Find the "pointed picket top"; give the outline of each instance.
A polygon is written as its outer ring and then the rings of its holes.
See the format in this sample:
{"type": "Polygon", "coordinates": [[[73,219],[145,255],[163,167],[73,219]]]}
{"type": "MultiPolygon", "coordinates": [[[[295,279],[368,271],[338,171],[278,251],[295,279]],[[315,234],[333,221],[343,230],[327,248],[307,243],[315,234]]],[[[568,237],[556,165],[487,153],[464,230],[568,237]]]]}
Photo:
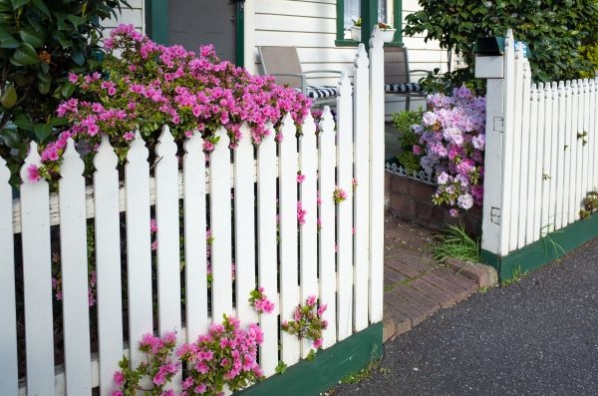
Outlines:
{"type": "Polygon", "coordinates": [[[287,138],[291,138],[291,135],[294,135],[296,132],[296,126],[292,117],[290,113],[286,113],[283,117],[280,129],[280,133],[281,133],[283,139],[287,138]]]}
{"type": "Polygon", "coordinates": [[[33,140],[30,144],[29,152],[22,167],[20,171],[20,175],[22,180],[24,184],[31,184],[36,183],[39,179],[39,175],[38,171],[36,177],[36,171],[41,165],[41,158],[38,151],[38,146],[33,140]],[[34,181],[29,177],[33,177],[34,181]]]}
{"type": "Polygon", "coordinates": [[[524,43],[519,41],[515,45],[515,58],[518,59],[522,59],[522,60],[526,58],[525,53],[525,45],[524,43]]]}
{"type": "Polygon", "coordinates": [[[367,68],[369,65],[369,60],[365,46],[362,42],[358,45],[358,49],[354,60],[354,66],[358,68],[367,68]]]}
{"type": "Polygon", "coordinates": [[[1,157],[0,158],[0,183],[8,183],[8,182],[10,178],[10,170],[8,169],[6,161],[1,157]]]}
{"type": "Polygon", "coordinates": [[[523,68],[523,76],[524,80],[531,80],[531,69],[530,65],[528,61],[524,61],[523,68]]]}
{"type": "Polygon", "coordinates": [[[156,149],[156,153],[158,157],[162,157],[175,156],[177,151],[177,147],[168,125],[164,125],[157,144],[156,149]]]}
{"type": "Polygon", "coordinates": [[[583,81],[584,92],[590,92],[590,80],[587,78],[585,78],[581,81],[583,81]]]}
{"type": "Polygon", "coordinates": [[[237,144],[237,148],[248,146],[252,146],[253,145],[251,137],[251,129],[247,122],[243,122],[241,125],[240,129],[240,133],[241,135],[239,139],[237,144]]]}
{"type": "Polygon", "coordinates": [[[203,148],[203,139],[201,134],[198,130],[194,130],[191,137],[184,143],[184,150],[186,155],[190,155],[194,156],[197,155],[201,155],[203,148]]]}
{"type": "Polygon", "coordinates": [[[339,82],[338,84],[339,88],[339,97],[343,97],[350,96],[352,93],[352,88],[351,81],[350,81],[346,72],[343,72],[339,82]]]}
{"type": "Polygon", "coordinates": [[[571,92],[572,84],[570,80],[566,80],[568,81],[565,81],[565,97],[569,97],[571,96],[571,92]]]}
{"type": "MultiPolygon", "coordinates": [[[[228,148],[230,144],[230,139],[227,130],[222,126],[216,130],[215,135],[218,139],[216,146],[224,145],[225,148],[228,148]]],[[[273,135],[273,128],[271,123],[269,123],[267,127],[272,132],[271,134],[273,135]]]]}
{"type": "Polygon", "coordinates": [[[127,162],[130,163],[134,162],[147,161],[149,155],[149,151],[143,139],[139,130],[135,130],[135,137],[131,143],[127,155],[127,162]]]}
{"type": "Polygon", "coordinates": [[[372,33],[369,43],[370,49],[377,48],[382,48],[384,43],[382,36],[382,33],[379,27],[376,25],[373,30],[372,33]]]}
{"type": "Polygon", "coordinates": [[[531,92],[530,99],[533,102],[537,100],[538,98],[538,87],[536,83],[534,83],[531,85],[530,94],[531,92]]]}
{"type": "Polygon", "coordinates": [[[107,170],[111,170],[115,169],[118,163],[118,158],[111,145],[109,141],[109,136],[104,134],[100,145],[97,151],[97,155],[95,156],[93,161],[95,169],[98,171],[107,170]]]}
{"type": "Polygon", "coordinates": [[[65,178],[68,176],[82,176],[84,169],[84,164],[79,154],[75,148],[75,144],[72,138],[67,139],[67,145],[65,151],[63,155],[63,162],[60,168],[61,177],[65,178]]]}
{"type": "Polygon", "coordinates": [[[588,87],[590,92],[594,92],[595,88],[595,80],[593,79],[588,79],[588,87]]]}
{"type": "Polygon", "coordinates": [[[311,111],[309,111],[307,115],[302,124],[301,129],[303,136],[315,136],[316,130],[316,125],[313,117],[311,111]]]}
{"type": "Polygon", "coordinates": [[[538,100],[541,100],[545,91],[545,87],[543,82],[539,82],[538,85],[537,89],[538,93],[538,100]]]}
{"type": "Polygon", "coordinates": [[[329,106],[325,106],[324,110],[322,114],[321,119],[319,124],[320,128],[320,133],[329,133],[333,131],[334,131],[335,126],[335,122],[333,117],[329,106]]]}
{"type": "Polygon", "coordinates": [[[514,36],[513,31],[512,29],[508,29],[505,38],[505,47],[510,46],[514,43],[514,36]]]}

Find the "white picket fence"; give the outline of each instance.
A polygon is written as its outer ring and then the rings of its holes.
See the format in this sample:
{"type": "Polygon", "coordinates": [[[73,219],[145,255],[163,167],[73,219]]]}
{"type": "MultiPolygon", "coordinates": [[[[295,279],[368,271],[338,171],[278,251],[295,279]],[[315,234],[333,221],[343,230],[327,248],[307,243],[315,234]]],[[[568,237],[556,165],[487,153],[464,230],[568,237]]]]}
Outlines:
{"type": "MultiPolygon", "coordinates": [[[[223,314],[233,314],[244,324],[258,320],[266,338],[259,352],[260,363],[267,376],[273,375],[280,359],[290,366],[306,355],[310,346],[283,332],[281,341],[278,337],[280,322],[291,319],[294,308],[312,294],[329,307],[324,316],[330,324],[324,335],[325,348],[382,319],[383,273],[383,178],[384,170],[383,81],[383,51],[380,37],[372,38],[369,60],[363,46],[357,52],[353,85],[346,76],[342,77],[337,105],[337,125],[326,107],[316,136],[316,123],[310,115],[300,127],[300,138],[290,115],[286,115],[279,131],[272,130],[258,147],[251,145],[249,127],[243,124],[240,145],[233,151],[224,127],[216,131],[220,139],[206,164],[199,133],[186,142],[181,172],[176,154],[176,145],[167,125],[163,129],[156,151],[159,161],[150,169],[146,145],[138,133],[127,155],[124,182],[119,181],[116,155],[105,137],[94,159],[93,185],[85,187],[83,163],[71,140],[64,155],[58,194],[50,194],[48,182],[29,183],[26,168],[41,161],[34,143],[22,171],[20,198],[14,201],[6,162],[0,157],[0,318],[0,395],[89,394],[91,389],[99,386],[101,396],[113,390],[113,376],[124,353],[136,367],[143,357],[135,346],[144,333],[177,331],[180,342],[194,342],[213,322],[221,322],[223,314]],[[63,299],[64,366],[55,367],[54,352],[51,271],[51,225],[60,227],[63,299]],[[19,379],[17,368],[17,338],[14,236],[18,232],[22,239],[23,295],[25,316],[26,378],[19,379]],[[93,219],[96,246],[98,351],[93,353],[90,344],[86,226],[88,219],[93,219]],[[277,304],[276,313],[259,317],[248,302],[249,294],[259,284],[277,304]],[[156,268],[152,269],[150,219],[152,206],[158,222],[156,268]],[[212,231],[211,262],[213,281],[208,288],[206,265],[206,226],[212,231]],[[332,195],[336,185],[349,194],[345,202],[335,205],[332,195]],[[126,268],[126,307],[121,298],[121,268],[126,268]],[[184,259],[184,289],[185,311],[181,310],[181,259],[184,259]],[[298,224],[297,211],[298,200],[307,212],[303,226],[298,224]],[[121,265],[122,241],[126,241],[126,263],[121,265]],[[180,235],[179,212],[182,208],[184,235],[180,235]],[[236,277],[233,284],[230,265],[236,263],[236,277]],[[296,180],[299,170],[306,180],[299,185],[296,180]],[[128,327],[128,343],[123,338],[123,325],[128,327]],[[152,297],[157,293],[157,313],[153,309],[152,297]],[[152,290],[152,276],[157,277],[157,290],[152,290]],[[121,213],[127,230],[121,234],[121,213]],[[280,142],[274,141],[277,131],[283,136],[280,142]],[[179,246],[184,239],[183,258],[179,246]],[[360,184],[353,190],[353,178],[360,184]],[[318,230],[318,217],[323,227],[318,230]]],[[[181,388],[179,375],[175,389],[181,388]]]]}
{"type": "Polygon", "coordinates": [[[537,241],[548,233],[562,228],[578,219],[583,199],[587,192],[598,187],[597,153],[598,149],[598,113],[597,108],[598,80],[589,79],[534,84],[531,80],[530,66],[522,47],[514,45],[513,35],[510,31],[506,38],[503,65],[504,77],[488,80],[484,210],[482,248],[501,256],[537,241]]]}

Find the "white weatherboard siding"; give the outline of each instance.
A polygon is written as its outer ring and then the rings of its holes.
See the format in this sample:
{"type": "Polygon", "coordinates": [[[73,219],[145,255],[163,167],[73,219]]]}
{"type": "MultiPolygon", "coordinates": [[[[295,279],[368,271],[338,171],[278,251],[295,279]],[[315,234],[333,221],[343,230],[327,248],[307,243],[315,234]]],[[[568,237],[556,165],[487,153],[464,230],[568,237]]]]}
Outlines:
{"type": "Polygon", "coordinates": [[[133,24],[137,28],[143,32],[145,32],[145,4],[144,0],[128,0],[128,2],[131,6],[131,9],[123,5],[120,12],[116,10],[117,17],[112,16],[110,19],[103,21],[103,25],[108,29],[104,32],[104,36],[109,36],[109,29],[116,27],[119,24],[133,24]]]}

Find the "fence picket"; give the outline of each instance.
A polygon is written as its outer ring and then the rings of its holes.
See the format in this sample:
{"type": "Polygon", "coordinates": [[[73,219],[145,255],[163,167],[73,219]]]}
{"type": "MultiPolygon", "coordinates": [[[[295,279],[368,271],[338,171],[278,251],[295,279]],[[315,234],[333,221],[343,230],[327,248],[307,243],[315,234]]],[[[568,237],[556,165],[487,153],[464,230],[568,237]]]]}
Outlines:
{"type": "Polygon", "coordinates": [[[323,335],[323,344],[325,348],[333,345],[336,341],[337,328],[336,323],[336,287],[337,289],[335,254],[335,206],[332,199],[335,183],[335,167],[336,161],[334,121],[329,107],[327,105],[322,114],[322,118],[319,125],[320,131],[318,138],[319,156],[319,179],[318,192],[320,200],[319,211],[319,217],[320,225],[318,249],[320,290],[319,291],[321,303],[327,305],[327,309],[323,315],[323,319],[328,321],[328,326],[323,335]]]}
{"type": "Polygon", "coordinates": [[[354,193],[354,228],[355,256],[354,313],[355,331],[364,330],[368,326],[369,320],[368,310],[369,306],[368,290],[369,282],[369,207],[369,169],[370,165],[369,150],[369,136],[362,132],[368,130],[370,112],[369,105],[369,62],[364,45],[360,43],[354,63],[354,108],[360,110],[354,112],[354,162],[355,182],[353,187],[354,193]]]}
{"type": "MultiPolygon", "coordinates": [[[[598,143],[596,127],[596,111],[589,111],[589,127],[588,132],[589,154],[588,191],[598,188],[596,177],[598,173],[595,168],[598,164],[596,160],[596,150],[598,150],[598,143]]],[[[596,79],[591,79],[589,82],[589,109],[595,109],[597,92],[596,79]]]]}
{"type": "Polygon", "coordinates": [[[590,87],[588,79],[584,79],[583,82],[584,94],[583,120],[583,130],[585,133],[584,140],[582,143],[583,154],[582,165],[581,195],[578,202],[581,209],[581,204],[583,199],[590,188],[588,181],[590,172],[590,160],[591,156],[589,143],[590,125],[590,114],[594,112],[590,106],[590,87]]]}
{"type": "MultiPolygon", "coordinates": [[[[298,221],[297,217],[298,207],[297,191],[298,159],[296,132],[296,128],[291,116],[287,114],[283,119],[280,134],[283,140],[279,142],[280,161],[279,166],[279,201],[280,241],[279,246],[280,268],[280,289],[284,291],[280,297],[280,313],[282,321],[292,320],[293,312],[300,303],[298,271],[298,221]]],[[[282,344],[281,359],[288,364],[295,364],[300,358],[300,346],[296,336],[281,331],[281,340],[282,344]]],[[[315,217],[315,211],[307,214],[315,217]]]]}
{"type": "MultiPolygon", "coordinates": [[[[129,340],[140,341],[145,333],[153,333],[153,307],[152,266],[150,220],[150,175],[148,159],[149,151],[141,137],[140,132],[136,131],[134,139],[127,154],[127,163],[125,167],[125,182],[127,187],[125,191],[126,207],[127,269],[127,273],[136,275],[127,277],[127,292],[129,335],[129,340]]],[[[131,367],[137,367],[146,356],[137,348],[130,348],[131,367]]]]}
{"type": "Polygon", "coordinates": [[[23,181],[21,188],[21,211],[23,263],[25,320],[27,327],[25,336],[27,363],[27,393],[32,394],[43,394],[54,393],[54,361],[51,274],[51,248],[49,218],[49,186],[45,180],[29,181],[28,172],[41,164],[36,145],[33,141],[30,145],[29,153],[21,170],[21,177],[23,181]]]}
{"type": "Polygon", "coordinates": [[[542,108],[544,123],[543,143],[542,178],[541,187],[542,193],[540,233],[539,235],[542,239],[547,233],[551,219],[550,203],[551,197],[551,188],[552,180],[554,176],[551,168],[552,162],[555,162],[552,152],[553,141],[552,139],[553,131],[552,120],[553,92],[550,83],[547,83],[541,93],[544,97],[543,107],[542,108]]]}
{"type": "Polygon", "coordinates": [[[66,390],[68,394],[89,394],[91,390],[91,349],[89,332],[80,330],[89,328],[88,277],[85,181],[83,175],[84,163],[75,149],[73,140],[69,139],[63,157],[63,162],[60,168],[61,178],[59,182],[60,200],[60,225],[61,265],[63,300],[63,323],[65,360],[66,390]]]}
{"type": "MultiPolygon", "coordinates": [[[[275,131],[270,123],[268,135],[263,138],[257,152],[258,172],[257,198],[258,206],[258,236],[259,240],[258,253],[258,284],[268,291],[278,290],[277,280],[278,276],[276,221],[276,173],[271,171],[277,167],[276,148],[274,139],[275,131]]],[[[276,315],[260,315],[260,326],[265,334],[264,341],[260,346],[260,363],[266,376],[274,375],[278,360],[278,321],[276,315]]]]}
{"type": "Polygon", "coordinates": [[[525,100],[522,95],[529,93],[529,79],[527,78],[528,70],[524,70],[525,60],[520,43],[515,49],[514,56],[514,101],[510,104],[514,106],[513,121],[513,127],[515,143],[513,146],[514,151],[513,158],[513,170],[519,177],[508,179],[512,185],[511,204],[511,220],[510,249],[513,251],[524,244],[525,230],[525,213],[521,213],[523,209],[519,202],[526,202],[527,178],[527,160],[522,161],[522,156],[527,156],[529,147],[529,128],[525,128],[523,121],[529,119],[529,113],[530,105],[529,98],[525,100]]]}
{"type": "MultiPolygon", "coordinates": [[[[346,192],[346,200],[337,204],[337,263],[338,290],[337,294],[338,304],[338,339],[342,340],[346,338],[352,333],[353,325],[352,313],[353,309],[352,299],[353,291],[353,240],[352,236],[353,220],[353,196],[352,185],[353,169],[352,148],[353,138],[352,99],[350,83],[345,74],[339,84],[339,95],[337,101],[338,112],[337,143],[337,187],[346,192]]],[[[322,199],[331,199],[331,197],[322,197],[322,199]]]]}
{"type": "Polygon", "coordinates": [[[567,94],[564,81],[560,81],[558,84],[558,97],[559,107],[557,146],[556,146],[558,162],[557,167],[557,182],[556,191],[557,195],[556,200],[556,214],[555,229],[563,228],[565,215],[563,210],[564,206],[564,199],[563,197],[565,189],[565,171],[566,119],[565,115],[567,111],[567,94]]]}
{"type": "MultiPolygon", "coordinates": [[[[541,218],[542,200],[543,168],[545,152],[546,132],[545,127],[544,98],[544,83],[538,83],[536,98],[537,104],[537,117],[536,121],[537,125],[534,132],[533,142],[530,146],[536,150],[535,162],[532,162],[534,171],[532,178],[534,184],[534,188],[533,225],[529,227],[528,240],[531,242],[537,241],[540,237],[541,233],[541,218]]],[[[533,117],[531,122],[534,122],[533,117]]]]}
{"type": "Polygon", "coordinates": [[[230,140],[225,129],[221,127],[216,132],[216,136],[219,140],[210,156],[210,226],[213,239],[211,251],[211,264],[213,281],[211,286],[212,300],[212,319],[214,323],[221,323],[224,314],[232,315],[232,278],[231,274],[232,254],[230,247],[232,243],[231,224],[231,185],[230,178],[231,170],[229,145],[230,140]]]}
{"type": "Polygon", "coordinates": [[[9,183],[10,172],[6,166],[6,161],[0,157],[0,243],[2,254],[0,254],[0,316],[4,322],[0,329],[0,349],[2,353],[0,357],[0,395],[16,395],[18,391],[17,329],[16,314],[14,257],[14,246],[12,214],[12,189],[9,183]]]}
{"type": "Polygon", "coordinates": [[[119,188],[117,167],[118,159],[109,142],[108,137],[104,135],[94,160],[95,171],[94,176],[95,208],[95,226],[97,289],[97,305],[99,344],[100,374],[100,389],[101,395],[109,395],[113,387],[113,373],[119,369],[118,364],[123,354],[122,316],[120,256],[119,188]]]}
{"type": "Polygon", "coordinates": [[[369,315],[371,324],[383,320],[383,293],[384,249],[384,161],[385,147],[384,136],[380,131],[384,130],[384,51],[381,31],[375,26],[370,43],[370,121],[369,125],[370,157],[370,225],[369,229],[370,269],[370,282],[369,315]]]}
{"type": "MultiPolygon", "coordinates": [[[[300,162],[300,170],[305,179],[299,186],[302,209],[305,210],[304,223],[299,227],[300,233],[300,274],[301,296],[302,303],[311,295],[318,297],[317,250],[317,179],[318,175],[317,164],[317,151],[314,119],[309,113],[301,127],[301,135],[299,140],[300,162]]],[[[311,343],[304,339],[302,347],[302,356],[306,357],[311,347],[311,343]]]]}
{"type": "Polygon", "coordinates": [[[556,207],[557,203],[557,185],[558,179],[557,175],[558,157],[558,150],[557,150],[559,135],[559,99],[558,82],[552,82],[551,87],[552,104],[551,137],[550,171],[549,176],[550,187],[549,210],[549,216],[547,226],[546,233],[550,232],[555,229],[556,223],[557,211],[556,207]]]}
{"type": "Polygon", "coordinates": [[[192,137],[184,144],[185,154],[183,159],[184,201],[184,231],[185,249],[184,254],[185,270],[185,302],[186,336],[187,342],[195,342],[200,335],[207,333],[209,326],[206,252],[207,248],[206,233],[207,226],[206,221],[205,156],[203,150],[203,140],[201,134],[195,130],[192,137]]]}
{"type": "Polygon", "coordinates": [[[523,247],[532,242],[534,235],[540,231],[533,229],[534,225],[534,221],[536,192],[535,190],[536,182],[537,153],[536,149],[538,142],[538,95],[537,86],[534,82],[529,88],[526,86],[525,92],[530,104],[530,110],[524,123],[524,127],[529,140],[526,146],[526,152],[522,151],[522,179],[525,179],[526,185],[521,188],[527,194],[522,194],[520,202],[524,202],[527,207],[525,211],[520,212],[520,230],[524,235],[520,236],[520,241],[519,248],[523,247]]]}
{"type": "Polygon", "coordinates": [[[580,160],[582,155],[581,150],[581,142],[579,136],[580,132],[579,117],[579,112],[581,104],[581,92],[582,88],[580,84],[580,80],[572,80],[572,113],[570,113],[571,123],[571,143],[570,147],[571,151],[570,184],[570,189],[568,190],[569,200],[569,223],[574,222],[577,216],[577,200],[579,196],[580,167],[581,165],[580,160]]]}
{"type": "MultiPolygon", "coordinates": [[[[236,284],[236,303],[237,317],[243,325],[257,322],[258,318],[256,311],[249,303],[249,294],[256,286],[255,251],[255,194],[254,190],[255,182],[254,150],[251,140],[251,130],[246,123],[240,127],[242,136],[234,153],[234,194],[235,240],[236,284]]],[[[274,298],[276,290],[268,290],[270,297],[274,298]]]]}

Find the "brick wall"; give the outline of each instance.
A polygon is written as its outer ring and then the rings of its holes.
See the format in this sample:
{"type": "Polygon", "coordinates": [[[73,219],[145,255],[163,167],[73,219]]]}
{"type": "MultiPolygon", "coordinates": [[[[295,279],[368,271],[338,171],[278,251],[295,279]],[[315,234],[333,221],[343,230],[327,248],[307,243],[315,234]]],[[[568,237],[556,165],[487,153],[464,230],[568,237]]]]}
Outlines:
{"type": "Polygon", "coordinates": [[[452,224],[456,225],[463,223],[468,233],[473,236],[481,236],[482,213],[480,207],[474,207],[466,213],[457,218],[450,217],[448,208],[443,206],[437,206],[433,204],[431,198],[435,190],[434,186],[411,179],[396,175],[387,172],[385,175],[385,201],[386,209],[393,214],[403,219],[433,230],[441,231],[446,229],[447,224],[452,224]]]}

